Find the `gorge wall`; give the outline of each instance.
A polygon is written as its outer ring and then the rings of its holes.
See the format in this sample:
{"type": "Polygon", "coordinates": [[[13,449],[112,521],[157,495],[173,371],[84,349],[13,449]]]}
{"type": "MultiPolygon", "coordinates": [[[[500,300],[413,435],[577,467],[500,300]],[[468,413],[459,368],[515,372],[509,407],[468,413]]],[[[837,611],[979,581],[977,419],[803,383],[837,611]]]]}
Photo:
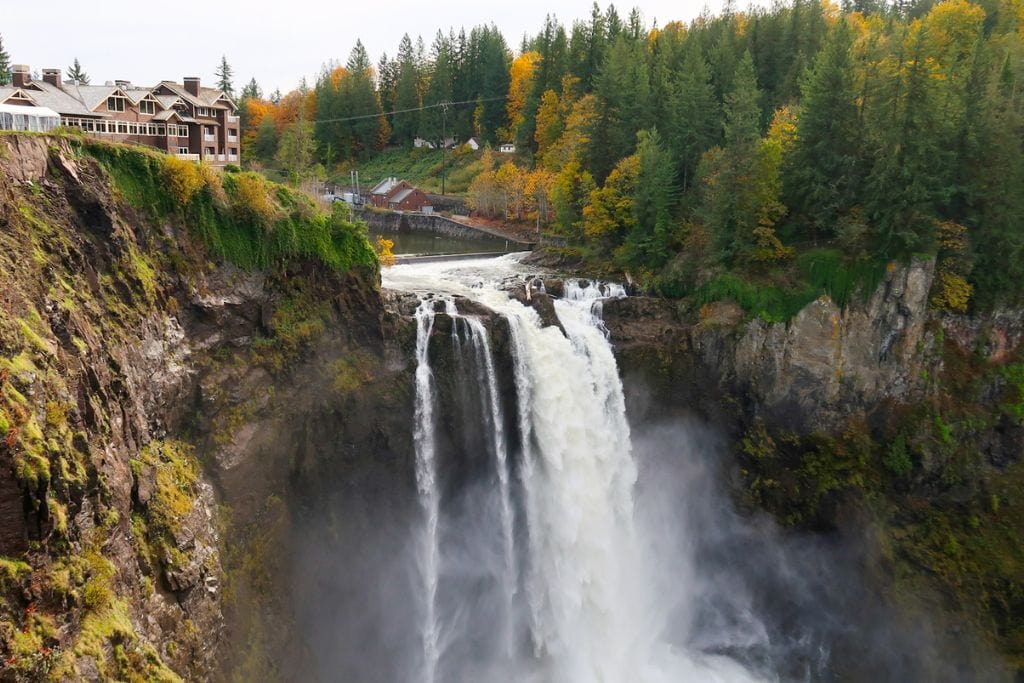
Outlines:
{"type": "Polygon", "coordinates": [[[343,478],[365,504],[374,495],[394,502],[411,499],[410,408],[402,351],[389,352],[376,270],[356,268],[343,275],[313,260],[298,260],[267,271],[242,271],[210,253],[181,216],[159,220],[133,206],[96,160],[73,139],[2,135],[0,151],[0,453],[4,466],[0,484],[0,567],[3,585],[0,636],[4,680],[134,680],[302,678],[303,649],[292,620],[290,553],[295,520],[323,497],[345,493],[332,485],[343,478]]]}

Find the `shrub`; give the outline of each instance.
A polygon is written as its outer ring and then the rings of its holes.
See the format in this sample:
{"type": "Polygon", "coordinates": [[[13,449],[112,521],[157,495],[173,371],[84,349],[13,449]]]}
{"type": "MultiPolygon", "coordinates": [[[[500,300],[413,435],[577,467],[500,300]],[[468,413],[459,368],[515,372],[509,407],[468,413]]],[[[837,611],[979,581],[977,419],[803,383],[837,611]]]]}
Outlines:
{"type": "Polygon", "coordinates": [[[195,196],[206,184],[206,179],[199,165],[193,162],[184,160],[173,156],[168,156],[164,159],[163,168],[163,177],[167,190],[179,206],[184,206],[190,203],[195,196]]]}

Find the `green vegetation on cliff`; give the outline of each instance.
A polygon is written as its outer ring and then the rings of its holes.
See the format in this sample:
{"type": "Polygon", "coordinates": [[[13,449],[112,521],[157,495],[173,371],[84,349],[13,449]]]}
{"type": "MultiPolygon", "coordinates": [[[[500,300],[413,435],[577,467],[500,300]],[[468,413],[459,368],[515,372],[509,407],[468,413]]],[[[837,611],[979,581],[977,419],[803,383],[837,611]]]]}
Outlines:
{"type": "Polygon", "coordinates": [[[365,230],[353,221],[345,204],[335,203],[327,214],[307,195],[273,183],[254,173],[219,173],[209,168],[142,148],[76,139],[75,143],[83,153],[96,159],[109,174],[115,187],[132,206],[159,218],[179,218],[218,256],[246,269],[275,267],[295,258],[314,258],[341,272],[357,266],[377,268],[376,256],[366,237],[365,230]]]}
{"type": "Polygon", "coordinates": [[[341,206],[326,214],[307,196],[248,173],[221,173],[143,148],[106,144],[76,136],[4,134],[0,136],[0,414],[0,457],[10,475],[0,479],[0,534],[5,556],[0,559],[0,659],[5,680],[75,680],[174,681],[184,677],[204,679],[211,675],[213,649],[203,639],[218,631],[223,616],[216,588],[222,576],[216,534],[206,515],[213,501],[203,498],[200,463],[190,444],[165,437],[164,400],[152,393],[157,381],[143,366],[152,361],[165,368],[168,337],[201,306],[195,297],[224,275],[274,283],[323,279],[320,290],[293,307],[286,301],[268,301],[266,328],[253,321],[252,339],[264,329],[266,366],[279,367],[295,358],[325,325],[314,320],[335,296],[363,297],[366,293],[338,291],[347,285],[372,287],[378,263],[362,229],[341,206]],[[242,274],[225,263],[264,274],[242,274]]]}

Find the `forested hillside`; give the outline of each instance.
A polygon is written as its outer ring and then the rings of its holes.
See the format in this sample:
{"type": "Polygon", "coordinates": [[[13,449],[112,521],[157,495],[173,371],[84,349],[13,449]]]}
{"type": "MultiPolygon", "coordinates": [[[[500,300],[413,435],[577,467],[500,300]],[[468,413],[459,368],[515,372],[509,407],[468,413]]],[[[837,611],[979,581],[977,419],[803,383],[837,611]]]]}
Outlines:
{"type": "Polygon", "coordinates": [[[637,10],[623,19],[612,6],[568,27],[551,18],[513,52],[495,27],[437,34],[430,47],[404,36],[394,59],[383,55],[376,67],[359,43],[344,66],[326,65],[318,82],[273,101],[260,99],[255,82],[246,90],[245,117],[252,158],[277,161],[298,174],[319,162],[328,173],[371,158],[388,146],[411,146],[416,136],[439,143],[445,134],[461,143],[473,134],[490,145],[515,141],[515,157],[484,152],[468,197],[479,211],[543,223],[592,264],[621,270],[665,295],[735,299],[755,315],[784,318],[823,290],[840,301],[878,280],[891,260],[937,254],[939,273],[932,304],[955,312],[1020,299],[1024,238],[1024,2],[1014,0],[921,2],[890,5],[859,2],[840,7],[815,0],[702,16],[688,24],[648,25],[637,10]]]}

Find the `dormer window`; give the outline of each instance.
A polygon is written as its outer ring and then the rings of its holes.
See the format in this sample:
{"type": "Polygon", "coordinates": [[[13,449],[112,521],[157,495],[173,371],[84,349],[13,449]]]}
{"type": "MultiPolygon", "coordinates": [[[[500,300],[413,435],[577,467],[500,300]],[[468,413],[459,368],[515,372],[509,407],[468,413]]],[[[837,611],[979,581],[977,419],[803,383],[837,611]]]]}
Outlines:
{"type": "Polygon", "coordinates": [[[117,96],[112,96],[107,98],[107,107],[108,111],[119,112],[125,111],[125,98],[117,96]]]}
{"type": "Polygon", "coordinates": [[[139,109],[140,113],[145,114],[151,115],[155,114],[155,102],[148,100],[142,100],[139,104],[139,109]]]}

